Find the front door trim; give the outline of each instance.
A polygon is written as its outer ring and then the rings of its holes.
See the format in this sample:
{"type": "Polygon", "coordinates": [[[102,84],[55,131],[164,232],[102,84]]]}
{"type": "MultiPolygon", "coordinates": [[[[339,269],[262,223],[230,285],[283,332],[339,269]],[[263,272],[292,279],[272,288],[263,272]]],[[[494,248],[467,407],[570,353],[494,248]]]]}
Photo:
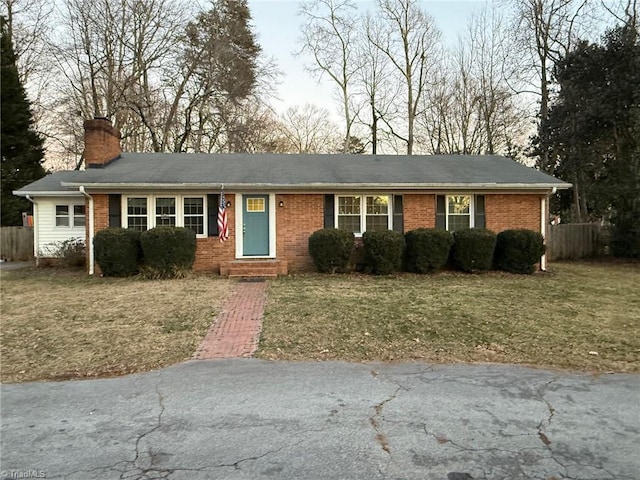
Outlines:
{"type": "Polygon", "coordinates": [[[257,195],[268,195],[269,199],[268,205],[269,221],[269,254],[265,256],[254,256],[256,255],[245,256],[243,252],[244,239],[243,238],[243,215],[244,209],[243,196],[251,194],[243,193],[236,193],[234,209],[235,219],[236,259],[245,259],[276,258],[276,221],[275,194],[255,193],[257,195]]]}

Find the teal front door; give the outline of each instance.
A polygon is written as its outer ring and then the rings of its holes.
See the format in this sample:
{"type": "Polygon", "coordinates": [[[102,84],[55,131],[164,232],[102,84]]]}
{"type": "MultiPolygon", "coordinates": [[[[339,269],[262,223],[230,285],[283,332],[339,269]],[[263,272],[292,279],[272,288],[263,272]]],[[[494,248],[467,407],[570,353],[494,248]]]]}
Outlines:
{"type": "Polygon", "coordinates": [[[269,212],[268,195],[243,195],[243,256],[269,256],[269,212]]]}

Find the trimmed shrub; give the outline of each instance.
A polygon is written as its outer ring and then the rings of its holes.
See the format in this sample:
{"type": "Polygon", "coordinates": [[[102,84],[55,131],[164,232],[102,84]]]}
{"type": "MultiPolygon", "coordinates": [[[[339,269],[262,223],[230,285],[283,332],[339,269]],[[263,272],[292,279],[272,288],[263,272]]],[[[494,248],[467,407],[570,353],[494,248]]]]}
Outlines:
{"type": "Polygon", "coordinates": [[[195,261],[196,243],[196,236],[193,230],[182,227],[161,226],[143,232],[140,236],[140,241],[144,258],[144,275],[153,278],[172,278],[183,277],[187,271],[191,270],[195,261]]]}
{"type": "Polygon", "coordinates": [[[128,276],[138,274],[142,257],[140,242],[140,232],[135,230],[111,227],[97,232],[93,240],[95,260],[98,264],[102,272],[106,276],[128,276]]]}
{"type": "Polygon", "coordinates": [[[637,209],[616,214],[611,220],[613,227],[611,233],[610,249],[613,256],[620,258],[640,258],[640,211],[637,209]]]}
{"type": "Polygon", "coordinates": [[[379,275],[386,275],[401,270],[405,246],[405,239],[402,233],[390,230],[365,232],[363,235],[364,253],[365,271],[379,275]]]}
{"type": "Polygon", "coordinates": [[[431,273],[443,267],[447,262],[453,242],[453,237],[451,233],[445,230],[435,229],[420,228],[405,233],[406,249],[406,262],[407,270],[419,273],[431,273]]]}
{"type": "Polygon", "coordinates": [[[310,255],[319,271],[325,273],[334,273],[338,271],[347,271],[352,254],[354,250],[354,237],[353,233],[342,230],[331,228],[325,228],[314,232],[309,238],[308,243],[310,255]]]}
{"type": "Polygon", "coordinates": [[[453,233],[454,243],[452,250],[452,257],[453,263],[456,268],[465,272],[475,272],[491,270],[493,263],[493,257],[496,241],[496,234],[490,230],[473,228],[469,229],[458,230],[453,233]]]}
{"type": "Polygon", "coordinates": [[[525,229],[512,229],[500,232],[497,236],[494,259],[497,268],[513,273],[530,274],[534,272],[536,263],[539,262],[542,255],[545,251],[544,241],[542,235],[538,232],[525,229]]]}

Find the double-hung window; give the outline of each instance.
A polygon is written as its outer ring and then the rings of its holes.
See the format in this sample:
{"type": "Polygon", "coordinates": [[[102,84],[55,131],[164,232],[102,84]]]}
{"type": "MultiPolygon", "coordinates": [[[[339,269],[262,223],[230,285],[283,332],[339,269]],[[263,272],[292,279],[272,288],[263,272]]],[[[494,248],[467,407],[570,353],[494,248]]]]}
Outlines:
{"type": "Polygon", "coordinates": [[[176,197],[158,197],[155,199],[156,207],[156,213],[155,226],[176,226],[176,197]]]}
{"type": "Polygon", "coordinates": [[[68,205],[55,205],[55,223],[56,227],[85,227],[85,205],[68,205]]]}
{"type": "Polygon", "coordinates": [[[134,196],[126,197],[126,202],[124,202],[127,228],[131,228],[141,231],[160,226],[174,226],[190,228],[199,236],[204,236],[206,227],[206,207],[205,196],[192,195],[188,196],[176,195],[158,195],[156,196],[134,196]]]}
{"type": "Polygon", "coordinates": [[[56,205],[56,227],[68,227],[70,224],[70,214],[68,205],[56,205]]]}
{"type": "Polygon", "coordinates": [[[357,235],[364,233],[365,231],[386,230],[391,229],[392,221],[392,211],[390,203],[390,197],[386,195],[338,195],[336,214],[337,219],[336,224],[338,228],[349,231],[357,235]]]}
{"type": "Polygon", "coordinates": [[[471,227],[472,209],[471,195],[449,195],[447,198],[447,231],[454,231],[469,228],[471,227]]]}
{"type": "Polygon", "coordinates": [[[126,202],[127,214],[127,228],[129,228],[140,231],[145,231],[148,227],[148,216],[147,197],[128,197],[126,202]]]}
{"type": "Polygon", "coordinates": [[[183,221],[184,227],[192,229],[197,235],[204,235],[204,197],[185,197],[183,202],[183,221]]]}
{"type": "Polygon", "coordinates": [[[437,195],[436,224],[436,228],[445,229],[452,232],[458,230],[470,228],[485,228],[485,222],[484,195],[457,194],[453,195],[437,195]]]}

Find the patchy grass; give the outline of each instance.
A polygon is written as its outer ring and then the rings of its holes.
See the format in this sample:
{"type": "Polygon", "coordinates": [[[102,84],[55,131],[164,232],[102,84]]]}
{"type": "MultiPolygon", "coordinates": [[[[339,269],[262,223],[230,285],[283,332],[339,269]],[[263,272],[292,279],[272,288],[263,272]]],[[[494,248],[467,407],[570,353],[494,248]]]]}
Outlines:
{"type": "Polygon", "coordinates": [[[0,379],[4,382],[16,382],[45,379],[49,380],[109,376],[154,369],[188,359],[193,353],[217,314],[230,289],[228,280],[198,274],[181,280],[149,281],[135,279],[91,278],[84,274],[58,270],[28,269],[2,273],[0,289],[2,295],[0,333],[0,379]]]}
{"type": "Polygon", "coordinates": [[[640,264],[576,263],[551,264],[550,272],[524,276],[496,272],[480,275],[445,273],[434,275],[403,275],[391,277],[310,275],[278,279],[270,284],[262,336],[258,355],[263,358],[288,360],[309,359],[361,361],[422,360],[432,362],[493,362],[527,364],[595,371],[640,372],[640,264]]]}

